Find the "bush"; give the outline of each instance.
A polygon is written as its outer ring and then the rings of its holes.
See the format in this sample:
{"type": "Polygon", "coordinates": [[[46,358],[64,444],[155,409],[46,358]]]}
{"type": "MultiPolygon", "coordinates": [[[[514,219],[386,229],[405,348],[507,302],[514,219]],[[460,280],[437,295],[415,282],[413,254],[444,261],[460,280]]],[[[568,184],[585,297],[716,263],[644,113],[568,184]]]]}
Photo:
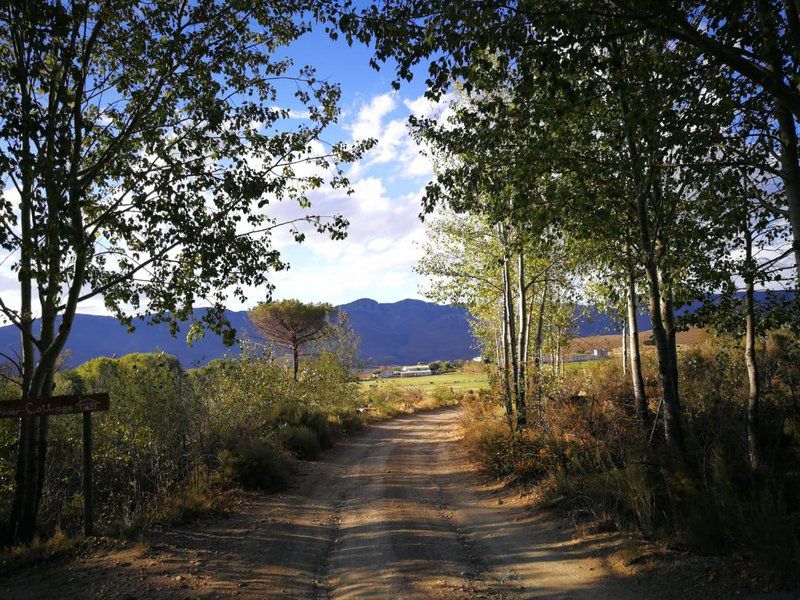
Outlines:
{"type": "Polygon", "coordinates": [[[292,471],[292,462],[280,446],[271,441],[255,440],[241,442],[231,450],[220,451],[219,458],[223,466],[223,475],[228,477],[246,489],[251,490],[263,490],[267,491],[281,489],[287,485],[292,471]]]}
{"type": "Polygon", "coordinates": [[[318,458],[321,452],[321,447],[319,441],[315,432],[308,427],[301,425],[288,425],[281,428],[278,433],[278,436],[284,448],[285,448],[302,460],[314,460],[318,458]]]}
{"type": "MultiPolygon", "coordinates": [[[[298,382],[283,362],[271,355],[246,351],[242,357],[215,360],[200,368],[185,372],[175,357],[162,353],[126,355],[120,358],[99,358],[55,375],[56,394],[109,392],[112,409],[94,416],[94,474],[97,529],[101,531],[130,531],[154,521],[189,519],[215,509],[221,483],[234,483],[251,488],[272,489],[284,485],[289,476],[291,459],[277,438],[277,432],[287,426],[304,428],[283,432],[286,445],[303,458],[316,458],[321,448],[330,448],[341,431],[353,431],[361,425],[356,410],[360,398],[346,363],[327,351],[303,363],[298,382]]],[[[81,415],[66,415],[50,421],[50,440],[45,484],[40,512],[43,535],[50,535],[59,527],[68,535],[81,530],[81,415]]],[[[0,523],[4,522],[11,505],[17,433],[11,420],[0,421],[0,523]]],[[[16,387],[0,384],[0,399],[16,396],[16,387]]]]}
{"type": "MultiPolygon", "coordinates": [[[[758,348],[762,385],[761,426],[770,443],[764,450],[766,468],[756,473],[749,466],[746,423],[747,383],[740,339],[717,337],[678,353],[687,460],[679,461],[664,447],[661,421],[652,442],[636,418],[629,381],[616,361],[596,363],[555,378],[545,368],[530,387],[528,429],[512,436],[506,422],[498,380],[493,391],[465,398],[464,430],[467,447],[493,475],[535,482],[539,498],[574,515],[634,531],[703,553],[753,550],[789,571],[800,555],[800,423],[797,408],[800,397],[800,342],[789,335],[774,335],[758,348]]],[[[660,392],[654,355],[644,353],[645,381],[652,414],[656,412],[660,392]]]]}
{"type": "Polygon", "coordinates": [[[311,410],[300,405],[287,403],[277,406],[269,417],[270,425],[275,428],[283,428],[289,426],[307,428],[313,432],[321,449],[327,449],[332,448],[335,442],[335,431],[331,424],[327,415],[317,410],[311,410]]]}
{"type": "Polygon", "coordinates": [[[361,430],[364,425],[363,417],[358,413],[354,411],[346,411],[344,412],[339,412],[334,416],[335,422],[337,422],[340,430],[343,435],[349,435],[361,430]]]}
{"type": "Polygon", "coordinates": [[[491,393],[483,392],[476,395],[465,395],[463,402],[465,409],[463,420],[465,443],[475,457],[480,462],[496,477],[504,477],[513,476],[520,481],[530,482],[544,475],[544,465],[548,462],[546,458],[546,441],[530,429],[512,434],[500,408],[492,400],[491,393]]]}

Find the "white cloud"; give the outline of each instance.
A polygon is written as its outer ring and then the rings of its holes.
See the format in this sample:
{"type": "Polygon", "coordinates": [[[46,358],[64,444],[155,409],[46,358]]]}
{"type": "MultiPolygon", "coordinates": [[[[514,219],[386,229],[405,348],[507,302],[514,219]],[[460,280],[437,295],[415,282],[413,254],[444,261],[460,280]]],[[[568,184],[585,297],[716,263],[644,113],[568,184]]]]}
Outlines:
{"type": "Polygon", "coordinates": [[[349,221],[348,237],[343,241],[332,241],[316,234],[309,235],[301,247],[288,240],[281,248],[292,265],[290,270],[272,275],[276,297],[297,297],[307,300],[343,303],[359,297],[371,297],[381,301],[393,301],[408,297],[420,297],[417,291],[418,277],[413,270],[421,256],[420,243],[424,237],[424,228],[418,217],[422,190],[432,174],[431,162],[409,134],[407,123],[410,114],[441,119],[448,117],[450,97],[435,103],[422,97],[401,100],[395,92],[374,96],[353,111],[353,120],[343,125],[355,141],[371,137],[377,140],[376,146],[348,171],[354,193],[349,195],[337,190],[319,190],[311,194],[312,214],[343,214],[349,221]]]}
{"type": "Polygon", "coordinates": [[[354,179],[372,172],[375,168],[385,166],[387,170],[383,175],[388,178],[419,178],[430,177],[433,172],[432,164],[415,140],[411,136],[408,129],[408,119],[410,115],[443,119],[449,114],[450,97],[446,96],[437,102],[432,102],[423,96],[413,99],[404,99],[401,104],[397,103],[395,92],[374,97],[360,108],[356,121],[352,124],[345,126],[355,140],[371,137],[377,140],[376,146],[358,163],[352,166],[349,172],[350,177],[354,179]]]}
{"type": "Polygon", "coordinates": [[[350,131],[354,139],[365,139],[371,137],[377,137],[381,134],[383,118],[394,110],[397,106],[396,93],[392,92],[373,97],[369,103],[361,107],[354,122],[344,127],[350,131]]]}

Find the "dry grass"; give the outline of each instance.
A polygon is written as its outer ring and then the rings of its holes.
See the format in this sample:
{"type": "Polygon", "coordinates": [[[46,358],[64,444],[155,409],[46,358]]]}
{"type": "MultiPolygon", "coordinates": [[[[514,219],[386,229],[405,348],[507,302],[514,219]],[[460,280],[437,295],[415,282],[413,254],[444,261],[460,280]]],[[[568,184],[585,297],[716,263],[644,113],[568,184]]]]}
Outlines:
{"type": "Polygon", "coordinates": [[[385,385],[381,386],[367,387],[363,392],[363,397],[365,404],[362,415],[367,421],[378,421],[401,416],[406,416],[421,412],[433,410],[440,408],[458,405],[464,395],[470,393],[455,390],[451,388],[439,387],[421,390],[412,386],[400,386],[385,385]]]}
{"type": "MultiPolygon", "coordinates": [[[[588,336],[574,339],[567,350],[567,354],[588,353],[595,349],[607,349],[613,354],[620,354],[621,342],[621,334],[609,334],[605,335],[588,336]]],[[[692,347],[703,343],[708,340],[711,335],[707,330],[696,328],[692,328],[677,333],[677,345],[684,347],[692,347]]],[[[642,347],[645,352],[652,348],[652,330],[646,330],[639,333],[642,347]]]]}

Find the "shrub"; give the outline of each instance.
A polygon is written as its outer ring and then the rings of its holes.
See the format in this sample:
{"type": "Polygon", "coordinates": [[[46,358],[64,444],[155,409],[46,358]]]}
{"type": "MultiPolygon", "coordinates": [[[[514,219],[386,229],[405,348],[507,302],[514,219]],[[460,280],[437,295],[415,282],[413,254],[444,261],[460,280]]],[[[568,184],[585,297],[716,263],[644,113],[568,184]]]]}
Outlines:
{"type": "Polygon", "coordinates": [[[284,488],[288,483],[292,470],[292,462],[280,446],[271,441],[257,440],[241,441],[231,450],[224,450],[220,452],[219,457],[223,471],[222,475],[231,479],[246,489],[253,490],[275,490],[284,488]]]}
{"type": "Polygon", "coordinates": [[[340,430],[343,435],[349,435],[363,429],[364,423],[362,416],[358,412],[352,411],[338,412],[334,417],[336,423],[338,423],[340,430]]]}
{"type": "MultiPolygon", "coordinates": [[[[98,358],[55,375],[56,394],[109,392],[112,410],[94,415],[94,474],[97,529],[101,531],[130,531],[154,521],[191,519],[204,512],[216,510],[220,487],[231,484],[268,490],[284,485],[289,476],[291,456],[284,450],[277,434],[281,430],[285,445],[302,458],[316,458],[321,448],[330,448],[341,433],[354,431],[362,425],[357,409],[361,401],[347,361],[324,348],[316,358],[304,361],[298,382],[279,358],[246,347],[242,357],[217,359],[200,368],[184,371],[176,358],[163,353],[125,355],[120,358],[98,358]]],[[[50,442],[40,514],[43,534],[50,535],[59,527],[68,535],[81,530],[81,415],[66,415],[50,421],[50,442]]],[[[0,421],[0,536],[12,499],[17,432],[11,420],[0,421]]],[[[17,387],[0,382],[0,399],[17,397],[17,387]]]]}
{"type": "Polygon", "coordinates": [[[306,427],[314,433],[321,449],[329,449],[333,447],[335,440],[335,435],[334,430],[329,421],[328,416],[318,411],[308,411],[303,415],[303,419],[301,425],[306,427]]]}
{"type": "Polygon", "coordinates": [[[306,407],[295,404],[286,403],[278,406],[273,410],[269,420],[272,427],[281,428],[288,426],[307,428],[313,432],[321,449],[328,449],[333,447],[335,440],[335,432],[327,415],[318,410],[311,410],[306,407]]]}
{"type": "MultiPolygon", "coordinates": [[[[679,461],[664,447],[661,422],[651,443],[635,415],[629,379],[622,374],[618,361],[591,364],[556,378],[545,369],[530,385],[528,428],[512,437],[503,413],[502,392],[496,379],[494,391],[465,397],[465,442],[472,453],[495,475],[537,482],[539,498],[568,512],[671,542],[681,547],[707,553],[755,550],[775,563],[792,564],[800,555],[800,425],[797,408],[800,397],[800,343],[792,336],[773,335],[758,350],[763,381],[761,425],[770,443],[764,450],[766,468],[756,473],[749,467],[746,424],[747,386],[741,341],[730,337],[709,338],[698,346],[681,350],[678,357],[686,443],[686,461],[679,461]]],[[[660,392],[654,354],[644,353],[645,381],[654,414],[660,392]]]]}
{"type": "Polygon", "coordinates": [[[314,460],[318,458],[321,452],[321,447],[317,436],[313,430],[303,425],[288,425],[281,428],[277,434],[283,446],[299,458],[303,460],[314,460]]]}

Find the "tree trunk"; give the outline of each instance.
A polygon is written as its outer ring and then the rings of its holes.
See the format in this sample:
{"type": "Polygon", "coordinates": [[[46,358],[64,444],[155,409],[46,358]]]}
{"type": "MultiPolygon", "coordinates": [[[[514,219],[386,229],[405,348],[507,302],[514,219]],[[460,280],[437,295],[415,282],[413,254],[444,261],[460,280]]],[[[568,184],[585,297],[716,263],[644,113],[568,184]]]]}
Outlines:
{"type": "Polygon", "coordinates": [[[527,326],[528,322],[527,311],[527,297],[525,281],[525,262],[523,253],[520,249],[518,256],[518,282],[519,304],[518,308],[519,314],[518,351],[518,371],[517,378],[518,384],[516,400],[516,426],[519,431],[527,425],[526,393],[527,375],[526,371],[527,339],[527,326]]]}
{"type": "Polygon", "coordinates": [[[800,157],[798,153],[798,142],[795,119],[791,112],[778,103],[776,107],[776,117],[779,124],[779,128],[781,147],[781,175],[783,180],[786,195],[788,218],[792,229],[796,276],[796,287],[800,290],[800,157]]]}
{"type": "MultiPolygon", "coordinates": [[[[20,195],[20,223],[22,240],[19,275],[21,297],[20,308],[20,327],[22,339],[22,399],[29,399],[32,394],[32,383],[36,360],[33,338],[32,287],[32,249],[33,240],[31,215],[33,198],[33,168],[29,136],[23,138],[22,171],[22,187],[20,195]]],[[[16,485],[9,526],[13,541],[23,543],[31,541],[35,528],[35,513],[34,504],[35,488],[38,477],[36,470],[37,462],[36,458],[38,421],[36,417],[22,417],[15,479],[16,485]]],[[[21,72],[20,86],[23,118],[26,122],[25,128],[32,127],[30,120],[30,98],[27,86],[27,80],[21,72]]]]}
{"type": "Polygon", "coordinates": [[[513,434],[514,424],[513,405],[511,383],[511,376],[509,366],[509,335],[508,328],[506,299],[504,294],[502,305],[502,366],[505,410],[509,429],[513,434]]]}
{"type": "Polygon", "coordinates": [[[636,413],[646,433],[651,425],[651,420],[645,388],[642,368],[637,317],[637,299],[635,278],[632,266],[629,263],[627,287],[627,309],[629,354],[631,378],[633,388],[636,413]]]}
{"type": "MultiPolygon", "coordinates": [[[[800,156],[798,150],[798,143],[796,117],[791,107],[783,100],[774,97],[774,111],[779,130],[778,135],[780,142],[780,169],[786,195],[788,219],[792,229],[796,287],[800,290],[800,156]]],[[[764,0],[758,0],[756,4],[758,16],[759,29],[767,57],[767,70],[779,78],[784,78],[784,55],[778,43],[778,32],[775,27],[775,16],[769,3],[764,0]]]]}
{"type": "Polygon", "coordinates": [[[299,359],[299,349],[297,343],[293,343],[292,346],[293,371],[293,379],[296,383],[298,381],[299,359]]]}
{"type": "Polygon", "coordinates": [[[673,294],[671,285],[667,283],[662,269],[658,269],[660,290],[660,301],[661,316],[666,334],[668,351],[670,355],[670,382],[673,388],[673,397],[678,401],[680,397],[679,390],[677,346],[676,335],[677,331],[675,323],[673,294]]]}
{"type": "Polygon", "coordinates": [[[535,344],[535,363],[537,368],[541,366],[542,358],[543,332],[544,316],[548,287],[548,283],[546,279],[543,286],[542,294],[537,321],[537,328],[535,344]]]}
{"type": "Polygon", "coordinates": [[[749,386],[747,416],[747,425],[750,461],[753,470],[760,470],[763,464],[759,417],[760,399],[760,382],[757,358],[755,347],[756,341],[756,326],[753,259],[752,252],[752,237],[749,225],[745,219],[744,237],[745,241],[745,302],[746,331],[745,348],[745,359],[748,375],[748,382],[749,386]]]}
{"type": "Polygon", "coordinates": [[[627,340],[628,336],[627,332],[628,328],[627,326],[627,322],[623,322],[622,326],[621,345],[621,356],[623,376],[627,377],[628,369],[628,344],[627,340]]]}
{"type": "Polygon", "coordinates": [[[544,315],[548,286],[548,281],[545,279],[543,286],[541,299],[538,312],[536,330],[536,334],[534,344],[534,358],[536,381],[536,409],[540,424],[544,424],[544,413],[542,403],[542,388],[541,369],[542,361],[543,329],[544,315]]]}
{"type": "MultiPolygon", "coordinates": [[[[34,506],[34,517],[37,516],[44,487],[46,471],[46,463],[49,438],[49,417],[45,415],[39,417],[37,459],[38,463],[37,468],[37,479],[35,491],[34,506]]],[[[51,397],[53,388],[53,372],[51,371],[38,395],[41,397],[51,397]]]]}
{"type": "MultiPolygon", "coordinates": [[[[519,375],[519,358],[515,341],[517,340],[517,331],[515,322],[514,307],[514,303],[511,286],[510,258],[507,245],[508,241],[506,234],[502,225],[499,225],[501,236],[501,242],[506,246],[504,255],[503,266],[503,284],[505,312],[505,317],[507,324],[509,339],[509,345],[511,364],[512,386],[512,395],[516,402],[519,397],[519,390],[520,386],[519,375]]],[[[519,419],[519,413],[516,418],[519,419]]]]}
{"type": "Polygon", "coordinates": [[[654,191],[647,183],[645,162],[642,158],[639,148],[633,120],[635,116],[630,109],[624,90],[619,88],[618,93],[625,141],[629,154],[629,167],[636,191],[635,208],[641,252],[641,261],[644,267],[648,284],[648,300],[658,357],[659,375],[662,387],[662,399],[665,415],[665,437],[667,445],[683,457],[683,435],[680,417],[680,399],[677,393],[677,384],[672,381],[676,371],[673,367],[673,353],[670,349],[669,339],[661,317],[661,288],[659,282],[658,262],[654,241],[650,231],[649,194],[654,191]]]}
{"type": "Polygon", "coordinates": [[[683,437],[680,419],[680,400],[676,393],[677,389],[673,381],[674,370],[672,365],[673,355],[668,336],[662,319],[661,306],[661,292],[655,266],[651,264],[646,267],[649,285],[648,290],[649,305],[653,329],[653,334],[656,344],[658,358],[659,376],[662,387],[662,393],[664,409],[664,423],[665,439],[668,446],[682,453],[683,449],[683,437]]]}
{"type": "Polygon", "coordinates": [[[560,328],[556,328],[555,353],[555,373],[557,377],[561,375],[561,332],[560,328]]]}
{"type": "Polygon", "coordinates": [[[677,381],[677,365],[673,363],[676,355],[674,344],[674,329],[671,322],[665,325],[664,315],[671,319],[670,304],[665,301],[661,285],[662,275],[657,262],[656,249],[650,234],[647,194],[643,192],[638,195],[637,208],[639,220],[641,244],[643,251],[643,261],[648,283],[648,299],[654,337],[656,344],[664,411],[664,429],[667,446],[676,451],[683,457],[684,453],[683,434],[681,422],[681,412],[677,381]],[[668,334],[667,325],[673,331],[668,334]]]}

